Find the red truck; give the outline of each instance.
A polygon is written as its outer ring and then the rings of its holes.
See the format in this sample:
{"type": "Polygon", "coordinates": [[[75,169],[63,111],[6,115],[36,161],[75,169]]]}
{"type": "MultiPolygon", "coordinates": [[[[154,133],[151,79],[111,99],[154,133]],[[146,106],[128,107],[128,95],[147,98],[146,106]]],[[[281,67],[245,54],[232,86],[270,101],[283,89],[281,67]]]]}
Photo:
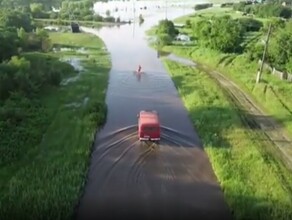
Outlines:
{"type": "Polygon", "coordinates": [[[155,111],[147,111],[143,110],[145,111],[139,111],[141,112],[137,115],[138,119],[138,136],[140,141],[155,141],[159,142],[160,140],[160,123],[158,113],[155,111]]]}

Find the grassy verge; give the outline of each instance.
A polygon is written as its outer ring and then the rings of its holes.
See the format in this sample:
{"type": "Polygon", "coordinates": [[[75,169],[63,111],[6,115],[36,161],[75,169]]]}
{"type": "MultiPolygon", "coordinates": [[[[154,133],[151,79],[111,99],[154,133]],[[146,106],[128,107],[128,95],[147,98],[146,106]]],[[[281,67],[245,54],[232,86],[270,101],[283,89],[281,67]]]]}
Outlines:
{"type": "MultiPolygon", "coordinates": [[[[37,24],[48,25],[71,25],[72,20],[66,20],[50,19],[34,19],[34,20],[37,24]]],[[[87,26],[91,26],[98,27],[102,26],[103,22],[89,21],[78,21],[79,25],[87,26]]]]}
{"type": "MultiPolygon", "coordinates": [[[[26,133],[21,139],[16,136],[14,141],[23,143],[15,162],[2,164],[0,168],[0,219],[69,219],[73,213],[74,206],[77,202],[80,195],[80,191],[84,183],[91,147],[97,127],[102,125],[106,117],[105,94],[107,86],[110,61],[107,53],[101,40],[95,36],[85,34],[57,33],[52,33],[51,37],[54,44],[65,45],[84,48],[86,52],[79,53],[72,51],[52,53],[56,57],[64,57],[68,56],[80,63],[84,70],[78,73],[74,72],[68,73],[67,78],[60,87],[48,88],[38,99],[39,108],[34,108],[36,117],[29,118],[29,122],[19,129],[26,133]]],[[[30,56],[39,56],[39,54],[30,54],[30,56]]]]}
{"type": "MultiPolygon", "coordinates": [[[[34,19],[35,23],[39,25],[49,25],[66,26],[70,26],[72,21],[71,20],[67,20],[49,19],[34,19]]],[[[128,22],[108,22],[104,21],[100,22],[96,21],[78,21],[78,24],[82,26],[95,27],[100,27],[103,25],[110,25],[108,24],[115,25],[125,24],[128,22]]]]}
{"type": "Polygon", "coordinates": [[[230,54],[224,54],[205,48],[182,46],[176,45],[178,46],[173,46],[165,47],[164,50],[175,53],[176,54],[196,61],[200,63],[206,64],[212,68],[219,70],[222,73],[226,75],[235,82],[246,92],[251,95],[258,104],[270,115],[279,121],[287,129],[290,134],[292,134],[292,103],[290,97],[292,90],[290,84],[275,77],[265,72],[264,73],[262,78],[264,83],[255,85],[255,81],[257,70],[259,65],[255,61],[253,62],[249,61],[246,55],[244,54],[238,56],[230,54]]]}
{"type": "MultiPolygon", "coordinates": [[[[191,20],[198,19],[197,15],[204,17],[206,17],[228,15],[235,19],[238,18],[248,17],[241,15],[244,13],[235,11],[230,7],[223,8],[219,7],[211,7],[206,9],[195,11],[194,14],[180,17],[176,19],[175,20],[176,23],[182,23],[184,24],[187,20],[191,20]]],[[[256,18],[264,22],[268,20],[269,19],[263,18],[256,18]]]]}
{"type": "Polygon", "coordinates": [[[280,164],[279,164],[264,151],[263,148],[256,131],[252,133],[244,127],[233,105],[229,102],[215,82],[205,74],[196,69],[165,59],[164,63],[173,80],[184,103],[189,112],[189,115],[204,144],[215,172],[221,185],[228,203],[234,215],[235,219],[291,219],[292,215],[292,175],[280,164]]]}
{"type": "MultiPolygon", "coordinates": [[[[292,103],[290,97],[292,90],[290,83],[281,80],[265,71],[263,75],[263,83],[256,85],[255,81],[257,70],[259,67],[257,61],[250,61],[247,54],[245,53],[239,55],[235,54],[225,54],[206,48],[202,48],[195,45],[180,45],[175,43],[174,45],[163,47],[164,52],[171,52],[177,55],[194,60],[197,62],[207,65],[212,68],[218,70],[227,76],[235,82],[246,92],[251,95],[256,103],[267,113],[279,121],[288,131],[292,136],[292,103]]],[[[202,10],[198,12],[207,17],[209,16],[216,15],[220,16],[231,9],[220,8],[210,9],[202,10]]],[[[259,40],[261,34],[254,32],[246,36],[245,44],[248,45],[256,39],[259,40]]],[[[194,21],[200,17],[191,15],[186,17],[179,18],[174,22],[184,22],[187,20],[194,21]]],[[[180,31],[191,34],[191,29],[187,28],[182,28],[180,31]]],[[[153,36],[155,27],[146,33],[153,36]]],[[[231,14],[236,12],[227,12],[231,14]]]]}

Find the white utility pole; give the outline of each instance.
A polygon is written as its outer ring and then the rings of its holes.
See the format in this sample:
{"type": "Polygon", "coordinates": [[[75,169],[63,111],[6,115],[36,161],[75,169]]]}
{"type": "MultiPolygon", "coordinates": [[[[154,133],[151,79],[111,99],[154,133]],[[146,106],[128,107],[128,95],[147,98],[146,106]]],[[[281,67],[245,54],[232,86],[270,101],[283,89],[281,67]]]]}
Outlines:
{"type": "Polygon", "coordinates": [[[165,0],[165,19],[167,19],[167,0],[165,0]]]}

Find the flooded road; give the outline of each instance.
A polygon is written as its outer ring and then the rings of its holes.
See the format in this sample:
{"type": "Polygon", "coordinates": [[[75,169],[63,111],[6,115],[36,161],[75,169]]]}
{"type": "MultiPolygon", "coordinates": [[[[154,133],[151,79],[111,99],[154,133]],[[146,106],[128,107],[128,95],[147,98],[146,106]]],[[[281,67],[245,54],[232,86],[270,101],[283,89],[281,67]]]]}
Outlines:
{"type": "MultiPolygon", "coordinates": [[[[80,203],[77,214],[78,219],[145,219],[226,219],[231,219],[229,211],[206,154],[189,118],[185,108],[170,77],[165,70],[161,62],[157,57],[157,52],[149,48],[144,32],[160,20],[165,18],[165,13],[158,13],[152,17],[148,17],[142,26],[135,24],[116,27],[104,27],[98,30],[83,28],[84,31],[93,32],[100,36],[104,41],[111,55],[112,61],[112,66],[106,100],[108,107],[107,121],[104,127],[97,135],[92,155],[88,178],[80,203]],[[162,139],[159,145],[149,144],[142,144],[138,141],[137,132],[137,112],[146,109],[152,109],[159,112],[162,125],[162,139]],[[138,75],[134,72],[141,63],[143,74],[138,75]]],[[[183,9],[169,9],[167,13],[170,19],[191,11],[183,9]]]]}

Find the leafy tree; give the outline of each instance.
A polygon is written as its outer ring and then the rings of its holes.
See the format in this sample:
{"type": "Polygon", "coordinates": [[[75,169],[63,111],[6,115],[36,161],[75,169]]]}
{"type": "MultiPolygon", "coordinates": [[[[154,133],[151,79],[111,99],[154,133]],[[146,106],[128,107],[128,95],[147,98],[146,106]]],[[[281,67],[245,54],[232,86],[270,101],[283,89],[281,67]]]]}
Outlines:
{"type": "Polygon", "coordinates": [[[266,0],[266,3],[275,4],[283,4],[281,3],[286,2],[286,4],[290,4],[291,5],[292,4],[292,0],[283,0],[285,1],[281,0],[266,0]]]}
{"type": "Polygon", "coordinates": [[[25,49],[23,50],[27,49],[28,33],[26,33],[24,29],[21,27],[21,28],[17,30],[17,34],[19,38],[21,47],[23,48],[21,49],[25,49]]]}
{"type": "Polygon", "coordinates": [[[230,16],[223,16],[221,17],[213,17],[209,20],[210,19],[203,19],[199,21],[193,25],[193,30],[194,36],[198,39],[200,44],[207,47],[224,52],[237,52],[240,47],[240,43],[242,42],[244,33],[244,28],[242,24],[237,20],[232,19],[230,16]]]}
{"type": "Polygon", "coordinates": [[[269,61],[277,67],[282,69],[286,69],[286,70],[291,68],[292,47],[292,37],[291,39],[292,31],[292,24],[290,21],[286,26],[285,28],[278,29],[273,35],[270,39],[268,55],[269,59],[269,61]]]}
{"type": "Polygon", "coordinates": [[[40,42],[40,47],[42,51],[46,51],[45,52],[50,50],[52,45],[50,39],[49,40],[49,35],[47,31],[43,29],[37,28],[36,31],[36,35],[38,38],[40,42]]]}
{"type": "Polygon", "coordinates": [[[249,45],[250,46],[246,48],[246,54],[249,60],[252,61],[259,61],[257,60],[262,59],[263,52],[264,46],[264,44],[260,42],[257,42],[257,43],[249,45]]]}
{"type": "Polygon", "coordinates": [[[172,44],[171,43],[174,38],[178,33],[178,30],[176,30],[173,22],[169,20],[165,19],[160,21],[156,30],[157,40],[157,46],[162,47],[166,45],[172,44]]]}
{"type": "Polygon", "coordinates": [[[233,9],[236,11],[240,11],[244,12],[246,6],[249,5],[250,5],[250,3],[242,1],[241,2],[233,4],[233,9]]]}
{"type": "Polygon", "coordinates": [[[292,14],[292,10],[290,7],[284,6],[278,3],[257,4],[253,4],[252,6],[251,2],[239,2],[241,3],[234,4],[233,9],[239,11],[241,11],[247,13],[252,13],[260,17],[266,18],[271,17],[279,17],[286,18],[286,19],[290,18],[292,14]]]}
{"type": "Polygon", "coordinates": [[[6,28],[0,27],[0,40],[1,44],[0,49],[0,62],[8,59],[12,56],[18,53],[19,39],[15,28],[6,28]]]}
{"type": "Polygon", "coordinates": [[[13,10],[5,10],[7,11],[1,10],[0,13],[0,26],[7,27],[24,28],[25,31],[31,31],[33,28],[32,21],[30,15],[19,11],[13,10]]]}
{"type": "Polygon", "coordinates": [[[169,45],[171,44],[173,39],[172,38],[172,37],[166,34],[161,34],[157,36],[157,41],[156,43],[158,48],[162,48],[164,46],[169,45]]]}
{"type": "Polygon", "coordinates": [[[60,17],[63,19],[74,19],[72,18],[79,20],[92,20],[93,16],[94,18],[94,13],[92,9],[93,5],[92,1],[78,1],[74,2],[66,0],[68,1],[62,1],[62,5],[60,13],[60,17]]]}
{"type": "Polygon", "coordinates": [[[245,29],[246,32],[252,31],[255,32],[260,30],[263,26],[263,22],[260,21],[256,19],[250,18],[239,18],[238,20],[245,29]]]}
{"type": "Polygon", "coordinates": [[[290,57],[288,62],[286,64],[286,68],[287,72],[292,73],[292,57],[290,57]]]}
{"type": "Polygon", "coordinates": [[[186,20],[185,25],[187,28],[191,28],[192,25],[190,20],[188,20],[190,19],[186,20]]]}
{"type": "Polygon", "coordinates": [[[160,35],[161,34],[166,34],[172,38],[174,38],[178,33],[178,31],[176,30],[173,22],[169,20],[165,19],[166,20],[161,20],[158,25],[158,27],[156,31],[156,34],[160,35]]]}
{"type": "Polygon", "coordinates": [[[46,18],[50,15],[44,12],[44,5],[41,3],[33,3],[29,5],[31,6],[30,7],[32,15],[35,18],[46,18]]]}
{"type": "Polygon", "coordinates": [[[223,3],[219,6],[222,8],[232,8],[234,4],[235,3],[231,2],[229,3],[223,3]]]}
{"type": "Polygon", "coordinates": [[[211,4],[207,3],[203,4],[199,4],[195,5],[194,9],[196,10],[200,10],[208,8],[213,6],[212,2],[211,4]]]}
{"type": "Polygon", "coordinates": [[[29,78],[30,62],[24,58],[22,57],[13,56],[9,62],[8,61],[8,65],[14,70],[13,78],[14,84],[14,90],[20,91],[24,91],[26,93],[30,93],[31,89],[31,83],[29,78]]]}

